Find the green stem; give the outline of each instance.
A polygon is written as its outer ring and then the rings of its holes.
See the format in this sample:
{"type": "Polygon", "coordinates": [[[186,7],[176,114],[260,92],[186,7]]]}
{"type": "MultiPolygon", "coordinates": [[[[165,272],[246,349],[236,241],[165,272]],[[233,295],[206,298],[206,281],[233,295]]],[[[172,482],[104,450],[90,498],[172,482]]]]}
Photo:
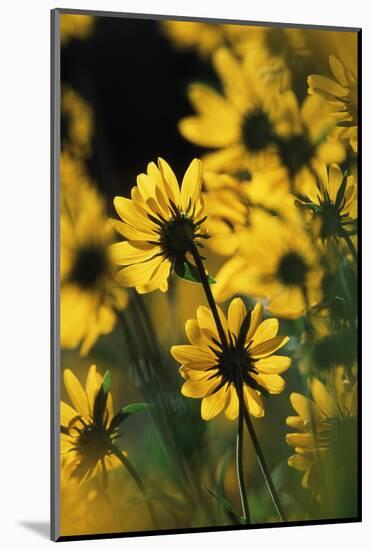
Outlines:
{"type": "MultiPolygon", "coordinates": [[[[264,455],[257,437],[254,428],[248,411],[244,403],[243,405],[243,413],[244,419],[258,459],[259,464],[267,485],[273,502],[275,506],[277,513],[279,517],[282,522],[286,522],[287,518],[285,513],[282,507],[278,494],[276,490],[270,473],[265,460],[264,455]]],[[[241,407],[241,401],[240,404],[241,407]]]]}
{"type": "Polygon", "coordinates": [[[190,251],[195,261],[201,280],[202,285],[209,305],[213,315],[222,346],[223,346],[224,350],[228,350],[228,344],[219,315],[214,298],[212,294],[205,269],[201,258],[196,245],[192,242],[190,249],[190,251]]]}
{"type": "Polygon", "coordinates": [[[242,402],[240,399],[239,406],[238,429],[237,433],[236,444],[236,465],[237,477],[240,495],[242,510],[242,516],[244,524],[250,524],[251,520],[246,492],[246,488],[244,479],[243,464],[243,407],[242,402]]]}
{"type": "Polygon", "coordinates": [[[358,262],[358,254],[356,249],[351,238],[345,230],[341,232],[341,236],[344,238],[353,257],[353,258],[357,264],[358,262]]]}
{"type": "Polygon", "coordinates": [[[152,504],[148,499],[148,494],[144,485],[144,484],[135,468],[122,452],[121,452],[119,448],[112,444],[111,451],[121,462],[131,476],[136,485],[143,496],[146,500],[146,505],[154,527],[158,528],[157,520],[154,508],[152,504]]]}

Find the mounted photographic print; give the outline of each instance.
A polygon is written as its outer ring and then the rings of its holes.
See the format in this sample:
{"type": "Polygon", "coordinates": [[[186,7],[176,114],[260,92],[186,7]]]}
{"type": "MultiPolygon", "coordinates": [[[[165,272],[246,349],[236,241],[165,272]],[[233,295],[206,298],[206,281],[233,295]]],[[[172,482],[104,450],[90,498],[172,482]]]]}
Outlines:
{"type": "Polygon", "coordinates": [[[52,539],[61,540],[361,521],[360,475],[358,331],[358,205],[360,178],[360,29],[184,18],[56,9],[52,17],[52,539]]]}

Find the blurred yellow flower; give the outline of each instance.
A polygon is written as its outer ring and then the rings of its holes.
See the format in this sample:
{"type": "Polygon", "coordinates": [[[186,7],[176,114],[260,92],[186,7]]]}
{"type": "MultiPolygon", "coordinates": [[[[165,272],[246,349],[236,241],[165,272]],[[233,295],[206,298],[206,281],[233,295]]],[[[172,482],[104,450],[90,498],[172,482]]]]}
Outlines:
{"type": "Polygon", "coordinates": [[[288,318],[296,318],[302,315],[308,307],[318,303],[322,297],[321,283],[322,277],[322,270],[319,264],[317,252],[310,238],[298,220],[288,222],[255,208],[250,214],[250,226],[239,233],[239,246],[238,253],[225,264],[216,276],[217,283],[214,290],[215,298],[219,301],[238,293],[267,298],[269,302],[267,307],[273,314],[288,318]]]}
{"type": "Polygon", "coordinates": [[[77,479],[80,483],[99,474],[105,473],[123,464],[112,452],[112,448],[116,443],[120,424],[123,419],[119,412],[115,417],[110,387],[109,372],[102,377],[97,370],[95,365],[90,366],[84,388],[70,369],[65,369],[63,374],[64,384],[71,402],[72,406],[62,401],[60,405],[61,429],[61,451],[66,478],[77,479]]]}
{"type": "Polygon", "coordinates": [[[204,219],[203,214],[203,202],[201,194],[202,180],[201,162],[197,159],[193,160],[186,171],[180,188],[176,177],[171,168],[163,159],[158,159],[158,166],[152,162],[148,165],[147,174],[140,174],[137,179],[137,185],[131,189],[131,199],[115,196],[114,205],[118,214],[123,221],[111,220],[113,227],[127,240],[112,245],[111,253],[117,265],[124,266],[117,274],[117,280],[126,287],[135,287],[138,293],[147,293],[157,289],[165,292],[168,287],[168,279],[173,268],[177,272],[189,260],[190,246],[194,244],[200,246],[199,239],[207,236],[199,232],[204,219]]]}
{"type": "Polygon", "coordinates": [[[222,45],[224,39],[223,26],[219,24],[197,22],[177,21],[162,21],[162,27],[166,35],[174,44],[180,48],[195,48],[201,56],[206,57],[218,47],[222,45]]]}
{"type": "Polygon", "coordinates": [[[231,173],[242,170],[253,162],[264,168],[270,163],[277,162],[276,149],[273,142],[277,124],[282,121],[286,112],[286,98],[284,94],[268,98],[256,92],[252,81],[244,70],[242,65],[227,48],[219,48],[212,57],[214,67],[223,85],[224,96],[205,84],[198,83],[192,84],[189,89],[189,100],[198,114],[182,119],[179,124],[179,130],[186,139],[200,146],[217,149],[217,151],[204,156],[204,166],[208,169],[218,171],[227,171],[231,173]]]}
{"type": "Polygon", "coordinates": [[[93,135],[94,125],[94,119],[93,112],[88,102],[72,88],[68,86],[64,86],[62,90],[61,105],[61,115],[66,119],[66,143],[62,144],[64,149],[68,149],[72,154],[83,159],[89,156],[91,151],[91,143],[93,135]]]}
{"type": "Polygon", "coordinates": [[[288,459],[288,464],[297,470],[304,472],[302,483],[303,487],[319,490],[321,482],[319,471],[321,469],[322,475],[326,477],[326,465],[328,468],[328,460],[332,455],[346,468],[345,458],[349,452],[355,461],[355,449],[350,448],[355,443],[356,431],[357,403],[357,383],[349,381],[342,367],[337,367],[332,377],[333,381],[327,387],[315,377],[310,380],[310,388],[312,400],[298,393],[292,393],[290,397],[291,403],[297,414],[287,418],[286,423],[297,432],[287,434],[286,440],[289,445],[295,448],[295,454],[288,459]]]}
{"type": "Polygon", "coordinates": [[[330,55],[329,62],[333,77],[332,79],[321,75],[310,75],[308,78],[309,94],[316,94],[320,96],[324,99],[327,111],[331,113],[335,120],[337,126],[335,134],[338,139],[347,139],[355,152],[357,152],[358,144],[358,100],[357,67],[355,58],[352,64],[347,65],[334,55],[330,55]]]}
{"type": "Polygon", "coordinates": [[[238,240],[236,235],[241,228],[245,227],[248,221],[250,206],[242,182],[227,174],[219,174],[214,172],[204,171],[204,191],[203,195],[205,206],[205,213],[207,216],[205,223],[210,238],[207,242],[208,247],[215,252],[222,255],[232,255],[236,250],[238,246],[238,240]]]}
{"type": "Polygon", "coordinates": [[[76,181],[74,187],[72,183],[68,190],[62,186],[60,225],[60,266],[61,288],[60,292],[61,326],[61,347],[72,348],[81,345],[80,352],[85,355],[100,336],[112,331],[116,322],[116,310],[123,309],[127,303],[127,293],[115,283],[114,274],[115,266],[111,257],[109,247],[113,239],[113,230],[105,215],[104,202],[95,189],[85,182],[79,185],[76,181]]]}
{"type": "Polygon", "coordinates": [[[311,54],[307,44],[305,34],[301,29],[270,27],[245,27],[245,32],[232,34],[231,40],[239,54],[243,56],[246,67],[249,73],[255,75],[255,80],[257,85],[265,88],[267,92],[275,92],[287,90],[292,86],[292,71],[297,70],[305,59],[311,54]]]}
{"type": "Polygon", "coordinates": [[[185,326],[187,336],[191,344],[171,347],[171,355],[181,364],[180,373],[186,381],[181,390],[184,396],[194,398],[202,398],[201,415],[204,420],[210,420],[222,412],[231,420],[237,418],[239,411],[239,404],[237,387],[243,387],[243,396],[247,408],[254,417],[264,417],[264,408],[261,395],[278,394],[284,390],[285,384],[280,374],[290,368],[291,358],[273,354],[287,343],[289,337],[277,336],[278,328],[278,319],[268,319],[262,322],[263,308],[258,302],[252,311],[247,311],[241,298],[236,298],[230,304],[227,319],[220,308],[218,309],[229,350],[224,350],[211,311],[202,305],[197,308],[197,319],[188,320],[185,326]]]}
{"type": "Polygon", "coordinates": [[[74,38],[81,39],[86,39],[90,37],[93,31],[94,25],[94,17],[89,15],[67,14],[61,14],[60,19],[60,37],[62,46],[65,46],[70,40],[74,38]]]}
{"type": "Polygon", "coordinates": [[[310,96],[305,99],[300,109],[295,95],[287,93],[287,97],[291,96],[291,100],[287,102],[287,115],[286,124],[281,126],[279,130],[278,145],[282,164],[287,170],[288,176],[291,182],[293,191],[304,194],[316,184],[315,166],[319,161],[326,164],[335,163],[341,163],[345,158],[346,151],[344,147],[339,141],[327,138],[334,126],[334,120],[323,112],[323,100],[317,96],[310,96]]]}
{"type": "Polygon", "coordinates": [[[308,207],[313,214],[313,224],[318,219],[320,223],[319,228],[319,234],[322,239],[330,239],[344,236],[344,232],[352,231],[356,222],[357,216],[357,190],[353,176],[343,173],[338,165],[332,163],[328,169],[324,164],[317,167],[318,182],[307,194],[300,202],[308,207]]]}

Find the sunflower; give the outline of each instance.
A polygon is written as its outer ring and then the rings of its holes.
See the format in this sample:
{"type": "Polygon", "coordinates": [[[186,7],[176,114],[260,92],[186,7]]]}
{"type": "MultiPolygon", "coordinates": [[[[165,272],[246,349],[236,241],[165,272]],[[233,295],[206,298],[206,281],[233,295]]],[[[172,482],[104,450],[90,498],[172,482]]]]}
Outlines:
{"type": "Polygon", "coordinates": [[[326,107],[333,117],[337,126],[335,134],[338,139],[348,139],[353,150],[357,153],[358,145],[358,97],[357,74],[357,67],[356,62],[346,64],[334,55],[329,56],[329,64],[332,72],[333,78],[329,78],[321,75],[310,75],[308,78],[308,93],[312,95],[317,95],[324,99],[326,107]]]}
{"type": "Polygon", "coordinates": [[[353,234],[356,225],[357,215],[357,190],[353,176],[342,172],[339,166],[332,163],[328,169],[325,165],[320,165],[317,169],[318,180],[317,184],[300,202],[312,212],[314,218],[319,220],[319,235],[323,240],[336,239],[339,237],[344,237],[345,233],[353,234]]]}
{"type": "Polygon", "coordinates": [[[60,19],[60,31],[61,43],[64,47],[70,40],[74,38],[81,39],[86,39],[90,37],[92,33],[94,26],[94,17],[86,15],[66,14],[61,14],[60,19]]]}
{"type": "Polygon", "coordinates": [[[306,308],[320,302],[322,295],[321,283],[322,277],[322,270],[320,266],[317,252],[310,238],[302,226],[299,220],[288,222],[260,210],[253,209],[250,216],[250,226],[239,234],[239,243],[238,253],[225,264],[216,276],[217,283],[214,292],[216,300],[224,300],[233,295],[239,293],[268,298],[269,302],[267,307],[271,313],[287,318],[297,318],[305,312],[306,308]]]}
{"type": "Polygon", "coordinates": [[[287,343],[289,337],[277,336],[278,328],[278,319],[268,319],[262,322],[263,308],[258,302],[252,311],[247,311],[241,298],[236,298],[231,303],[228,310],[228,321],[220,308],[218,310],[228,345],[226,350],[222,344],[210,309],[200,305],[197,310],[197,319],[188,320],[185,326],[186,334],[191,344],[174,346],[171,349],[172,357],[181,364],[180,373],[186,381],[181,390],[184,396],[194,398],[202,398],[201,415],[204,420],[210,420],[224,411],[227,418],[232,420],[238,417],[239,409],[238,391],[242,385],[245,405],[252,415],[258,418],[264,416],[264,408],[261,395],[278,394],[284,390],[285,384],[280,374],[290,368],[291,358],[273,354],[287,343]]]}
{"type": "Polygon", "coordinates": [[[62,401],[60,410],[61,424],[61,451],[64,467],[64,471],[67,477],[82,482],[100,473],[104,473],[121,465],[121,461],[112,452],[112,448],[117,445],[116,441],[119,435],[118,430],[125,417],[120,412],[114,415],[113,401],[110,390],[110,379],[108,371],[103,378],[97,371],[96,366],[92,365],[89,369],[84,389],[79,381],[70,369],[65,369],[63,374],[64,384],[71,402],[72,406],[62,401]]]}
{"type": "Polygon", "coordinates": [[[61,288],[60,292],[61,326],[61,347],[72,348],[81,345],[80,351],[82,355],[86,355],[101,334],[107,334],[112,331],[116,322],[116,311],[124,308],[127,303],[127,292],[116,284],[114,276],[115,265],[112,260],[109,247],[113,239],[113,230],[105,216],[104,202],[95,189],[85,181],[79,184],[76,180],[75,185],[71,184],[68,188],[62,187],[60,222],[60,266],[61,288]]]}
{"type": "Polygon", "coordinates": [[[254,89],[253,84],[240,63],[227,48],[219,48],[212,57],[214,67],[222,83],[224,95],[206,85],[199,83],[192,84],[189,89],[189,100],[198,114],[182,119],[179,124],[180,133],[191,142],[204,147],[216,149],[213,153],[206,155],[203,160],[205,168],[216,171],[225,171],[232,173],[251,166],[252,161],[260,167],[277,164],[276,148],[273,144],[277,126],[284,120],[286,111],[286,94],[279,94],[273,98],[265,99],[264,94],[258,94],[254,89]]]}
{"type": "Polygon", "coordinates": [[[333,127],[334,123],[330,116],[323,114],[323,101],[318,96],[310,96],[306,98],[300,109],[295,95],[289,92],[285,95],[291,99],[287,103],[287,116],[286,123],[279,128],[276,140],[282,165],[286,168],[288,177],[291,183],[292,191],[303,195],[316,184],[316,178],[315,169],[317,164],[322,162],[327,165],[333,163],[341,163],[345,158],[345,148],[338,140],[328,138],[333,127]]]}
{"type": "Polygon", "coordinates": [[[316,378],[312,378],[309,383],[312,400],[298,393],[292,393],[290,397],[291,403],[298,416],[287,417],[286,424],[297,431],[286,435],[286,440],[289,445],[295,448],[295,454],[288,459],[288,463],[292,468],[304,472],[302,483],[303,487],[319,490],[321,478],[324,481],[329,473],[328,468],[340,462],[342,468],[346,468],[346,457],[352,456],[354,460],[356,429],[357,405],[357,383],[347,377],[342,367],[337,367],[326,386],[316,378]]]}
{"type": "Polygon", "coordinates": [[[117,280],[126,287],[135,287],[138,293],[146,293],[159,289],[165,292],[168,287],[168,279],[172,269],[181,276],[185,275],[184,270],[194,270],[189,254],[193,245],[202,246],[199,240],[208,236],[199,232],[205,219],[203,212],[203,202],[201,194],[202,180],[201,162],[197,159],[193,160],[186,171],[180,188],[174,172],[163,159],[158,159],[158,166],[152,162],[148,165],[147,174],[140,174],[137,179],[137,185],[131,189],[131,199],[115,196],[114,205],[122,221],[111,220],[114,228],[127,240],[112,245],[111,252],[115,262],[120,266],[124,266],[117,274],[117,280]]]}

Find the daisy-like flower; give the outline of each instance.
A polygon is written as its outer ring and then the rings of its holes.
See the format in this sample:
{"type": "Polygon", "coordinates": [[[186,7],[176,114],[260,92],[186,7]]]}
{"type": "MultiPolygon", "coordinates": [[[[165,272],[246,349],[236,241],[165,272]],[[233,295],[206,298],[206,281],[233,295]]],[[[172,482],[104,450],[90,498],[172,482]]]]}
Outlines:
{"type": "Polygon", "coordinates": [[[257,418],[264,416],[264,409],[262,395],[279,394],[284,390],[285,383],[280,374],[290,368],[291,358],[273,354],[287,343],[288,337],[278,336],[278,319],[268,319],[263,321],[263,307],[258,302],[252,311],[247,311],[242,299],[236,298],[230,304],[227,319],[219,307],[219,314],[229,349],[223,348],[211,311],[202,305],[197,308],[197,319],[188,320],[185,329],[190,345],[172,346],[171,355],[181,364],[180,373],[186,381],[182,387],[182,395],[193,398],[202,398],[201,415],[204,420],[210,420],[224,411],[227,418],[234,420],[239,415],[239,388],[242,388],[245,405],[250,413],[257,418]]]}
{"type": "Polygon", "coordinates": [[[241,293],[269,299],[268,308],[271,313],[287,318],[296,318],[302,315],[307,308],[319,302],[322,297],[321,281],[322,277],[322,270],[319,264],[318,254],[310,238],[302,226],[299,220],[284,221],[277,216],[272,216],[263,211],[254,209],[250,216],[250,226],[239,234],[239,246],[238,253],[225,264],[216,276],[217,284],[215,285],[214,296],[218,301],[226,299],[235,294],[241,293]]]}
{"type": "Polygon", "coordinates": [[[327,164],[340,163],[345,159],[345,148],[338,140],[327,139],[334,125],[332,117],[323,113],[323,101],[317,96],[311,96],[307,97],[300,110],[296,97],[288,92],[286,96],[291,96],[291,100],[287,102],[287,125],[279,135],[277,143],[282,164],[286,169],[289,178],[292,183],[292,191],[304,194],[316,184],[315,166],[320,162],[327,164]]]}
{"type": "Polygon", "coordinates": [[[115,265],[111,256],[109,246],[113,240],[113,230],[105,215],[104,201],[92,187],[85,181],[62,186],[61,201],[60,229],[61,325],[61,346],[67,348],[80,347],[81,354],[86,355],[99,337],[112,331],[116,322],[116,311],[125,308],[128,299],[126,291],[118,286],[115,280],[115,265]]]}
{"type": "Polygon", "coordinates": [[[329,64],[332,72],[333,78],[326,77],[321,75],[310,75],[308,78],[308,94],[317,95],[324,99],[326,107],[336,121],[336,136],[340,139],[347,139],[355,152],[357,152],[358,140],[358,99],[357,76],[357,67],[355,62],[347,65],[334,55],[329,56],[329,64]]]}
{"type": "Polygon", "coordinates": [[[224,95],[206,85],[198,83],[192,84],[189,89],[189,100],[198,114],[182,119],[179,124],[179,130],[186,139],[198,145],[216,150],[203,158],[205,168],[216,171],[225,171],[233,173],[250,166],[253,161],[261,167],[277,162],[275,147],[273,143],[277,125],[283,120],[286,107],[285,93],[265,99],[264,95],[256,92],[249,76],[244,70],[242,65],[227,48],[221,48],[214,53],[212,59],[214,67],[222,83],[224,95]]]}
{"type": "Polygon", "coordinates": [[[318,218],[320,222],[319,229],[319,235],[324,240],[335,239],[338,237],[343,237],[345,232],[351,234],[355,227],[357,216],[357,190],[353,176],[343,173],[338,165],[332,164],[328,169],[325,165],[320,165],[317,170],[318,178],[318,184],[299,202],[309,208],[313,213],[314,221],[318,218]]]}
{"type": "Polygon", "coordinates": [[[201,162],[196,158],[192,161],[184,176],[180,190],[176,176],[170,167],[163,159],[158,159],[158,166],[152,162],[148,165],[147,173],[138,175],[137,184],[131,191],[131,199],[115,196],[114,205],[122,221],[111,220],[114,228],[126,241],[115,243],[110,249],[116,264],[123,267],[117,274],[117,280],[126,287],[135,287],[138,293],[147,293],[160,288],[164,293],[168,287],[168,278],[173,269],[178,275],[186,277],[186,270],[195,274],[195,267],[191,262],[190,253],[192,246],[202,246],[199,240],[208,236],[200,231],[205,218],[203,211],[203,202],[201,194],[202,180],[201,162]]]}
{"type": "Polygon", "coordinates": [[[297,415],[288,417],[286,423],[297,432],[287,434],[286,439],[288,445],[295,448],[295,454],[288,459],[288,464],[295,469],[304,472],[302,483],[303,487],[320,491],[320,479],[325,480],[329,473],[328,468],[333,467],[336,462],[343,468],[347,467],[346,458],[350,456],[353,463],[348,465],[354,468],[356,447],[357,383],[349,381],[342,367],[337,367],[334,372],[333,379],[326,386],[316,378],[312,378],[310,382],[311,400],[298,393],[292,393],[290,397],[291,403],[297,415]],[[321,468],[321,479],[319,472],[321,468]]]}
{"type": "Polygon", "coordinates": [[[93,364],[89,369],[84,389],[71,369],[64,370],[63,376],[66,389],[72,405],[62,401],[60,410],[61,422],[61,452],[66,476],[82,482],[100,473],[105,473],[121,465],[121,461],[112,452],[112,447],[117,445],[118,431],[121,423],[125,418],[121,411],[114,415],[112,396],[110,390],[110,377],[108,372],[102,377],[93,364]]]}

